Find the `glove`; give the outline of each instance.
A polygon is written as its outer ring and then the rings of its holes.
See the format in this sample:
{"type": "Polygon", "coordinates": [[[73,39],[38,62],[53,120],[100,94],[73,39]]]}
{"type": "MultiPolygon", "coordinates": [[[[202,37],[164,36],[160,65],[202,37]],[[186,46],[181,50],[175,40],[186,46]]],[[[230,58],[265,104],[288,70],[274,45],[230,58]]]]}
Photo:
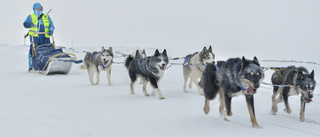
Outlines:
{"type": "Polygon", "coordinates": [[[48,35],[49,34],[51,37],[53,35],[53,31],[49,31],[48,35]]]}

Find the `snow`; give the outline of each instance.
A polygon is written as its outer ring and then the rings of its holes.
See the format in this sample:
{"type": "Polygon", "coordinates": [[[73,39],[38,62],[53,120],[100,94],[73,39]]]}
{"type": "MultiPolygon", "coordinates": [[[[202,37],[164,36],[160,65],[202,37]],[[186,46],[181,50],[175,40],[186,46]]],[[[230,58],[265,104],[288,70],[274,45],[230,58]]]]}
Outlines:
{"type": "MultiPolygon", "coordinates": [[[[111,78],[113,86],[107,86],[106,73],[102,71],[100,85],[94,86],[90,84],[86,70],[80,70],[78,64],[73,66],[68,75],[44,75],[27,72],[27,54],[30,46],[16,46],[0,44],[1,63],[0,68],[0,137],[108,137],[125,137],[129,136],[140,137],[146,136],[161,137],[183,137],[206,136],[238,136],[255,137],[300,136],[319,137],[320,121],[320,103],[319,84],[316,88],[313,101],[306,106],[306,122],[299,122],[300,105],[299,96],[290,97],[289,100],[292,110],[291,114],[284,113],[284,104],[278,104],[279,112],[275,115],[270,115],[271,105],[272,86],[262,85],[255,96],[255,107],[257,120],[262,129],[252,128],[244,96],[234,97],[232,103],[233,115],[228,123],[218,113],[219,99],[210,102],[211,110],[207,116],[203,113],[204,97],[199,95],[195,86],[187,93],[183,93],[182,65],[174,65],[166,70],[163,78],[160,82],[159,86],[165,99],[160,101],[157,96],[144,97],[142,90],[142,86],[136,83],[135,87],[136,95],[131,95],[129,86],[130,80],[123,64],[113,64],[111,78]]],[[[295,65],[307,67],[310,71],[314,68],[316,81],[320,81],[320,65],[276,62],[261,62],[262,67],[295,65]]],[[[73,50],[64,49],[64,51],[76,54],[79,59],[83,59],[85,53],[81,51],[96,51],[102,48],[97,46],[78,47],[73,50]]],[[[136,48],[128,47],[113,47],[114,52],[130,53],[136,48]]],[[[220,60],[235,56],[225,53],[221,56],[222,51],[216,50],[216,59],[220,60]]],[[[268,69],[265,73],[264,82],[270,83],[272,71],[268,69]]],[[[146,48],[147,55],[153,55],[155,48],[146,48]]],[[[116,57],[113,62],[123,62],[125,57],[116,57]]],[[[268,57],[257,54],[258,59],[268,59],[268,57]]],[[[148,83],[147,90],[150,94],[152,89],[148,83]]],[[[167,53],[172,57],[180,53],[172,53],[167,53]]],[[[182,63],[182,60],[173,61],[169,62],[182,63]]],[[[317,62],[319,60],[304,60],[317,62]]],[[[246,58],[252,59],[253,55],[246,58]]],[[[281,56],[277,57],[271,57],[281,59],[281,56]]]]}

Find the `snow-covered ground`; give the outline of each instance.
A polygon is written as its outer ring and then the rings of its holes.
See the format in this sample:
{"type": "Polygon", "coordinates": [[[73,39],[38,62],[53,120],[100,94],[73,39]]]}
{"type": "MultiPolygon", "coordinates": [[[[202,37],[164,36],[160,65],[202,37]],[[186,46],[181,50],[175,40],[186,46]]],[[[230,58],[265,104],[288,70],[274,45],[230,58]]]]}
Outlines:
{"type": "MultiPolygon", "coordinates": [[[[291,114],[284,113],[284,104],[279,104],[279,111],[277,115],[270,115],[272,87],[267,85],[262,85],[255,96],[255,107],[257,120],[262,129],[252,128],[244,96],[234,97],[232,102],[233,116],[229,118],[230,122],[225,122],[218,112],[219,100],[211,101],[211,111],[208,116],[203,113],[204,97],[199,95],[195,87],[188,93],[183,93],[182,65],[174,65],[167,70],[159,86],[165,99],[161,100],[154,96],[144,97],[142,90],[142,86],[137,83],[135,87],[136,94],[131,96],[129,86],[130,80],[123,64],[113,64],[112,69],[112,86],[108,86],[105,71],[101,75],[100,85],[94,86],[90,85],[87,72],[79,69],[79,65],[73,65],[72,69],[68,75],[44,75],[27,72],[27,58],[28,46],[16,46],[0,44],[0,53],[0,137],[129,137],[185,137],[206,136],[233,137],[237,136],[256,137],[275,137],[279,136],[302,137],[320,137],[320,119],[320,88],[318,83],[312,103],[307,104],[305,116],[306,122],[299,122],[299,96],[290,97],[289,100],[292,110],[291,114]]],[[[310,71],[314,68],[316,81],[320,82],[320,66],[311,64],[261,62],[262,67],[295,65],[307,67],[310,71]]],[[[79,47],[74,50],[64,49],[65,52],[73,52],[80,60],[86,55],[82,51],[89,51],[100,50],[101,47],[95,46],[91,47],[79,47]]],[[[135,48],[113,47],[114,52],[131,53],[135,48]]],[[[221,56],[216,50],[217,61],[234,55],[226,53],[221,56]]],[[[270,83],[270,77],[273,72],[269,69],[265,74],[264,81],[270,83]]],[[[147,55],[153,55],[155,48],[147,48],[147,55]]],[[[114,58],[114,62],[123,62],[125,57],[114,58]]],[[[153,90],[148,84],[147,89],[149,93],[153,90]]],[[[257,55],[258,59],[268,59],[268,57],[261,57],[257,55]]],[[[182,60],[173,61],[169,62],[182,63],[182,60]]],[[[167,52],[173,57],[178,54],[167,52]]],[[[315,62],[318,60],[305,60],[315,62]]],[[[250,60],[254,57],[246,57],[250,60]]]]}

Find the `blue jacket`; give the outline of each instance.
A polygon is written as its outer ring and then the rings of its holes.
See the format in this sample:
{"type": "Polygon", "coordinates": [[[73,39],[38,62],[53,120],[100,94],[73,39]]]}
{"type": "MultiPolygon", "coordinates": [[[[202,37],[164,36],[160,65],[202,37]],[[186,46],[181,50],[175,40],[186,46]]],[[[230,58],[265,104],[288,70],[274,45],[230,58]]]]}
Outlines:
{"type": "MultiPolygon", "coordinates": [[[[43,11],[43,9],[40,3],[35,3],[33,6],[33,10],[34,12],[37,16],[38,18],[40,15],[43,11]],[[41,7],[42,10],[40,12],[36,10],[38,8],[41,7]]],[[[31,28],[32,23],[32,19],[30,15],[28,16],[27,17],[23,24],[25,28],[31,28]]],[[[51,19],[49,15],[48,14],[49,20],[49,25],[50,23],[49,30],[49,35],[51,32],[51,36],[53,33],[55,28],[51,19]]],[[[40,19],[38,25],[39,23],[38,30],[39,28],[39,32],[44,32],[44,26],[42,20],[43,19],[40,19]]],[[[39,38],[42,37],[44,37],[43,33],[41,37],[39,34],[39,38]]]]}

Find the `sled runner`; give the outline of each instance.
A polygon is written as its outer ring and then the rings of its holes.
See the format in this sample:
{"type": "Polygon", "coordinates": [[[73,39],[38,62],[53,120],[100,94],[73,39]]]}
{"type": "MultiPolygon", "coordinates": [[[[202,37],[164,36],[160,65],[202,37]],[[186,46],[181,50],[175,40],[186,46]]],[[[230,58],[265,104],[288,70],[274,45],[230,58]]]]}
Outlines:
{"type": "MultiPolygon", "coordinates": [[[[35,44],[33,38],[31,36],[33,49],[32,54],[32,56],[33,70],[29,71],[30,72],[44,74],[46,75],[51,74],[68,74],[71,68],[73,62],[74,63],[82,63],[82,60],[76,60],[76,55],[75,55],[71,53],[64,53],[61,48],[56,49],[55,47],[55,43],[53,35],[52,37],[52,43],[50,44],[44,44],[35,46],[35,44]]],[[[47,32],[37,32],[37,34],[45,34],[49,32],[47,32]]]]}

